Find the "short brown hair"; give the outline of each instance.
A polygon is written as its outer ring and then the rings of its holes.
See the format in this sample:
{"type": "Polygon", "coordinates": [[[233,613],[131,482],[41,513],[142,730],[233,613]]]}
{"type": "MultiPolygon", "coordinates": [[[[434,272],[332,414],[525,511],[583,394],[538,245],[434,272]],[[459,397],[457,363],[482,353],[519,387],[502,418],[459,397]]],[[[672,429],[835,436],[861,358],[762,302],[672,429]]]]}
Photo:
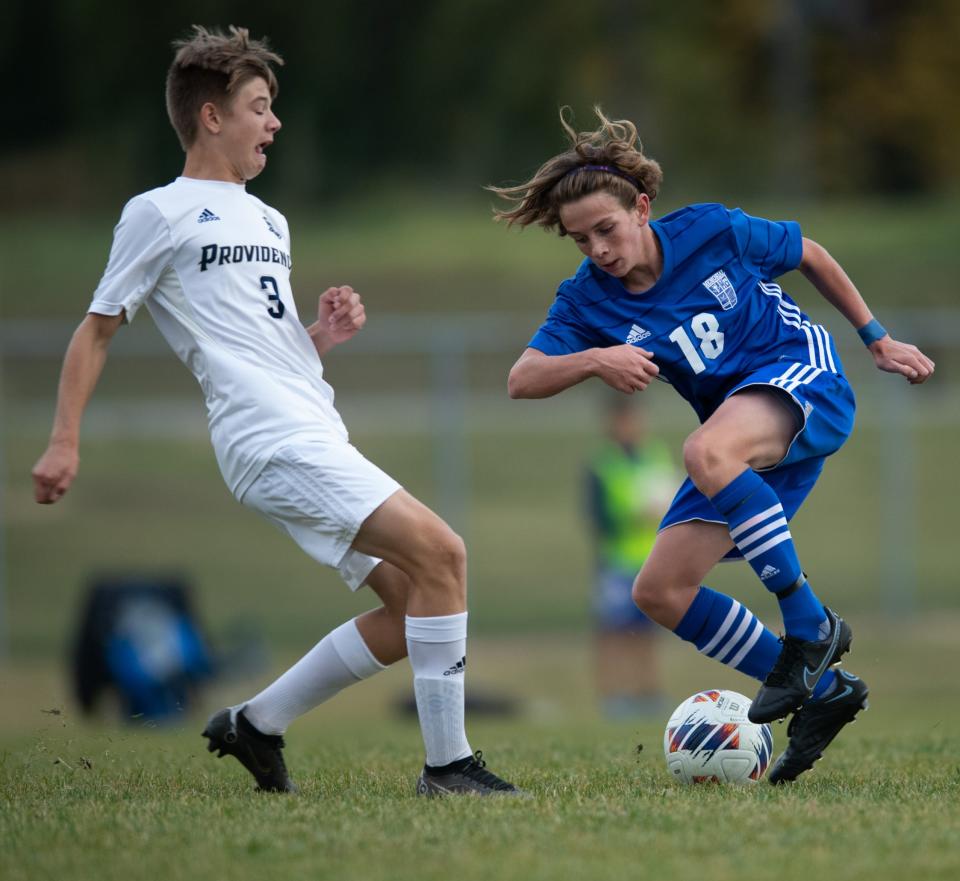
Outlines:
{"type": "Polygon", "coordinates": [[[168,115],[184,150],[192,146],[197,136],[199,111],[205,103],[211,102],[224,108],[240,86],[256,76],[266,80],[272,99],[278,94],[278,83],[270,64],[283,65],[283,59],[269,48],[266,40],[251,40],[247,29],[229,26],[229,35],[194,24],[192,37],[174,41],[175,57],[168,71],[166,83],[166,102],[168,115]]]}
{"type": "Polygon", "coordinates": [[[494,211],[497,219],[525,226],[535,223],[548,230],[557,229],[561,236],[567,234],[559,218],[559,207],[599,191],[611,193],[626,209],[635,205],[638,193],[645,193],[652,202],[658,194],[663,175],[659,163],[643,154],[635,125],[628,120],[609,120],[598,106],[594,108],[601,127],[591,132],[577,132],[566,119],[567,107],[560,110],[561,125],[570,142],[570,149],[547,160],[528,182],[513,186],[486,188],[514,204],[511,208],[494,211]]]}

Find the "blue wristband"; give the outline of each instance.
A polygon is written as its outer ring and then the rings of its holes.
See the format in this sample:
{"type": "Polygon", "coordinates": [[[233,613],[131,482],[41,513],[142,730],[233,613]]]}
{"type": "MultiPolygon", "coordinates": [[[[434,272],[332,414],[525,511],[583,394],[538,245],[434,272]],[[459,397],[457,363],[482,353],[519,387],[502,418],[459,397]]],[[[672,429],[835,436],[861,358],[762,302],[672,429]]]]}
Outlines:
{"type": "Polygon", "coordinates": [[[864,344],[868,346],[887,335],[886,329],[875,318],[859,329],[857,332],[864,344]]]}

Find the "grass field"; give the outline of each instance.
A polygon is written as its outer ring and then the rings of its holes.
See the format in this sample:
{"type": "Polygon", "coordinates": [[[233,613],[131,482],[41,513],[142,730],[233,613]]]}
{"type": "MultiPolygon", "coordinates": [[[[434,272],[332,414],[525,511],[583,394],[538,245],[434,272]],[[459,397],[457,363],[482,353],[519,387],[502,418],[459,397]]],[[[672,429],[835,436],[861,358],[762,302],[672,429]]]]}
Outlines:
{"type": "MultiPolygon", "coordinates": [[[[858,623],[853,665],[872,684],[871,709],[836,742],[816,769],[790,788],[681,787],[666,777],[661,746],[663,720],[614,723],[601,720],[593,709],[589,647],[583,638],[471,641],[468,688],[518,697],[524,710],[516,719],[468,719],[471,743],[484,751],[491,765],[528,790],[528,800],[423,802],[412,795],[421,749],[416,725],[393,712],[393,700],[410,693],[407,663],[346,692],[297,723],[288,737],[287,761],[302,790],[296,798],[253,793],[247,775],[233,759],[216,760],[203,750],[201,715],[166,730],[79,721],[65,701],[59,672],[46,665],[20,665],[7,670],[0,751],[0,876],[9,881],[68,877],[78,879],[230,878],[407,879],[618,879],[629,878],[796,879],[955,879],[960,873],[960,741],[953,685],[956,615],[893,629],[867,620],[858,623]]],[[[729,687],[753,693],[749,681],[696,656],[678,641],[664,640],[669,695],[677,701],[702,687],[729,687]]],[[[252,684],[235,683],[206,696],[205,709],[242,698],[252,684]]],[[[785,744],[784,727],[775,726],[775,749],[785,744]]]]}

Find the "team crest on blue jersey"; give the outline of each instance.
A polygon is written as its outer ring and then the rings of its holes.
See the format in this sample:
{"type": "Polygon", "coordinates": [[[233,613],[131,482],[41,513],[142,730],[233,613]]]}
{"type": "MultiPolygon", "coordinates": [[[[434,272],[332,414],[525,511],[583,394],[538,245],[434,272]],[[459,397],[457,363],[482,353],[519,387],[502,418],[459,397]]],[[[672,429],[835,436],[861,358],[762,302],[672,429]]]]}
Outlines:
{"type": "Polygon", "coordinates": [[[724,310],[729,310],[735,307],[737,303],[737,296],[736,291],[723,270],[719,270],[704,281],[703,284],[716,298],[724,310]]]}
{"type": "Polygon", "coordinates": [[[651,332],[643,328],[636,324],[633,324],[626,338],[626,344],[631,345],[635,344],[651,336],[651,332]]]}

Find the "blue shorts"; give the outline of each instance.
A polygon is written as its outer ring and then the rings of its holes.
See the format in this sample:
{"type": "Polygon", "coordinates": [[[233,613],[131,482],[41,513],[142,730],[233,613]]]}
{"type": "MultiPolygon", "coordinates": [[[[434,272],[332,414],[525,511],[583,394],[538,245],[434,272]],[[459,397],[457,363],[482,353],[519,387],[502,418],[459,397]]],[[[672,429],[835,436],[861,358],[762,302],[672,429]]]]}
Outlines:
{"type": "Polygon", "coordinates": [[[611,567],[601,567],[596,574],[594,598],[594,612],[597,628],[605,632],[630,631],[646,629],[653,626],[653,622],[637,607],[632,598],[632,588],[637,572],[611,567]]]}
{"type": "MultiPolygon", "coordinates": [[[[776,492],[788,520],[797,512],[821,473],[826,457],[834,453],[843,445],[853,428],[856,404],[853,390],[843,376],[802,364],[779,362],[755,371],[728,393],[727,398],[749,387],[767,387],[781,392],[781,398],[797,415],[798,429],[784,458],[776,465],[758,472],[768,485],[776,492]]],[[[660,531],[677,524],[695,520],[720,523],[726,522],[709,500],[696,488],[688,477],[680,487],[660,525],[660,531]]],[[[725,556],[724,560],[741,559],[740,551],[735,547],[725,556]]]]}

